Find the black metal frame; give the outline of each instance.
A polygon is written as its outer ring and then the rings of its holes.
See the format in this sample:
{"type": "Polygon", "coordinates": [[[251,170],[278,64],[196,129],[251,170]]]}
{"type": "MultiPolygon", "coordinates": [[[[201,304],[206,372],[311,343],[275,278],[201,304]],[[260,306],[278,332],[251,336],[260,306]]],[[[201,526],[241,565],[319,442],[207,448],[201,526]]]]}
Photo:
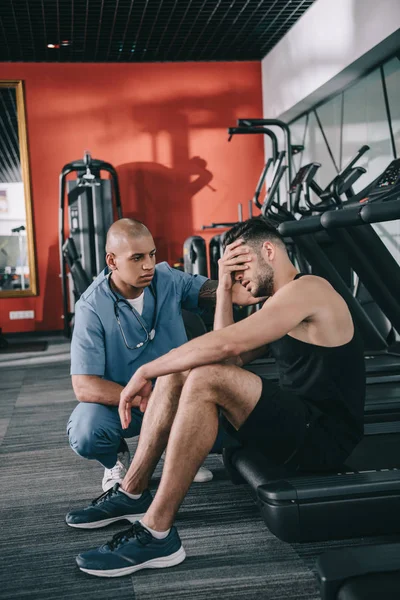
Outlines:
{"type": "Polygon", "coordinates": [[[69,338],[71,334],[70,321],[72,314],[69,309],[66,264],[63,249],[66,240],[65,235],[65,205],[66,179],[69,174],[75,171],[79,175],[85,172],[89,163],[91,172],[100,179],[100,170],[110,173],[112,182],[114,186],[114,197],[116,212],[119,219],[122,218],[122,211],[117,173],[111,164],[97,159],[93,159],[86,153],[83,160],[74,161],[64,166],[60,175],[59,182],[59,243],[60,265],[60,272],[63,300],[63,305],[64,335],[69,338]]]}

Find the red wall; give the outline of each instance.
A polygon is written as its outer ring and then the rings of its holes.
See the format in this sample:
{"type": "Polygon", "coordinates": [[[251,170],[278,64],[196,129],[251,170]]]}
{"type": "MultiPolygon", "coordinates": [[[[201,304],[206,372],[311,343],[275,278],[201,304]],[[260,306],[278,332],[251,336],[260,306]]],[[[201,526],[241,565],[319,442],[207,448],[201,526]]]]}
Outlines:
{"type": "Polygon", "coordinates": [[[263,141],[260,136],[236,136],[228,145],[226,127],[236,125],[236,118],[262,116],[260,63],[117,64],[46,64],[0,63],[0,79],[22,79],[25,83],[25,91],[39,293],[38,297],[0,299],[0,326],[6,332],[62,329],[62,302],[59,275],[58,236],[58,176],[64,164],[83,157],[84,150],[89,149],[93,157],[112,163],[119,175],[124,216],[140,218],[150,228],[157,243],[159,260],[173,261],[182,255],[182,241],[191,234],[202,234],[201,225],[212,222],[237,220],[237,202],[243,202],[245,219],[248,214],[247,204],[253,193],[263,164],[263,141]],[[9,321],[9,310],[35,310],[35,320],[9,321]]]}

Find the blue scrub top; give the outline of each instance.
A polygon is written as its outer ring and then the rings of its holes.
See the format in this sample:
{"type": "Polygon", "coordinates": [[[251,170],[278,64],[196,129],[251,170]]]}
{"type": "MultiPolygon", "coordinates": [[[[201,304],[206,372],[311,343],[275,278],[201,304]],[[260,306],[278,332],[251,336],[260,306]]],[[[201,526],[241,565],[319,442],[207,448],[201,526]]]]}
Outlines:
{"type": "Polygon", "coordinates": [[[71,375],[96,375],[125,386],[133,374],[140,366],[157,358],[186,342],[187,338],[181,312],[181,308],[199,313],[198,304],[199,292],[207,278],[199,275],[190,275],[172,268],[164,262],[156,265],[152,283],[154,296],[148,287],[144,289],[144,305],[141,317],[149,333],[155,320],[155,338],[139,348],[133,347],[146,339],[146,333],[133,313],[131,308],[122,302],[118,303],[119,314],[122,328],[128,344],[134,349],[127,348],[115,316],[114,307],[116,298],[109,286],[107,268],[98,276],[77,302],[75,308],[75,321],[71,347],[71,375]]]}

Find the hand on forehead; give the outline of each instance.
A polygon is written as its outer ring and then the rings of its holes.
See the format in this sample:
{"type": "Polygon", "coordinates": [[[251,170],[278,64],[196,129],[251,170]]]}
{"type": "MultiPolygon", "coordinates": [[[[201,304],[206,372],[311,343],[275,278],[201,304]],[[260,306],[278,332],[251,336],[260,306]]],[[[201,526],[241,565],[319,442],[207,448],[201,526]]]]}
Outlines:
{"type": "Polygon", "coordinates": [[[254,254],[254,250],[252,246],[249,245],[246,241],[241,238],[226,246],[225,252],[229,254],[233,257],[233,256],[248,255],[252,253],[254,254]]]}

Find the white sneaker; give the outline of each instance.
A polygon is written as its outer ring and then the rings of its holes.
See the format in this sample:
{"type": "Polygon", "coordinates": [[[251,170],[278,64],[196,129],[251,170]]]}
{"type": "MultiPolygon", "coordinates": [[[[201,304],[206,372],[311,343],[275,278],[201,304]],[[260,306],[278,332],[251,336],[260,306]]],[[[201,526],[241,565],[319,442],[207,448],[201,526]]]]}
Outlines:
{"type": "Polygon", "coordinates": [[[208,469],[204,467],[200,467],[194,478],[194,482],[202,483],[210,481],[213,479],[213,473],[208,469]]]}
{"type": "MultiPolygon", "coordinates": [[[[204,467],[200,467],[193,480],[195,482],[201,483],[211,481],[213,478],[213,473],[208,469],[204,467]]],[[[165,450],[161,456],[161,460],[165,461],[165,450]]]]}
{"type": "Polygon", "coordinates": [[[104,492],[108,491],[110,489],[117,483],[122,483],[130,464],[130,455],[129,451],[127,451],[118,453],[117,463],[110,469],[105,468],[104,475],[102,481],[102,488],[104,492]]]}

